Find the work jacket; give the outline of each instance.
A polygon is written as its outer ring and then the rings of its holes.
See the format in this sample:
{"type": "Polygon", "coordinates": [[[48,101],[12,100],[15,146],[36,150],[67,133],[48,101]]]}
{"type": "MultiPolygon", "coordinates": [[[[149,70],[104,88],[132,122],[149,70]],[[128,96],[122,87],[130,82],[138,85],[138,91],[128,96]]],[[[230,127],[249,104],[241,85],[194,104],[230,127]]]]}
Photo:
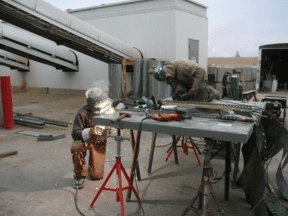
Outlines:
{"type": "MultiPolygon", "coordinates": [[[[94,114],[89,112],[86,105],[82,105],[84,106],[81,106],[76,115],[74,121],[72,131],[72,136],[73,140],[79,140],[83,142],[85,142],[82,136],[82,133],[84,129],[93,127],[92,119],[95,115],[94,114]]],[[[98,126],[96,128],[98,129],[97,132],[96,138],[90,141],[96,141],[96,144],[105,144],[107,139],[107,136],[101,136],[104,134],[104,130],[106,133],[107,131],[106,127],[102,127],[98,126]]]]}
{"type": "Polygon", "coordinates": [[[175,61],[171,61],[166,64],[165,73],[165,77],[168,78],[169,76],[175,79],[182,81],[187,85],[193,83],[195,78],[198,78],[198,80],[205,83],[205,81],[209,79],[208,78],[206,71],[198,65],[198,64],[188,60],[179,60],[175,61]]]}

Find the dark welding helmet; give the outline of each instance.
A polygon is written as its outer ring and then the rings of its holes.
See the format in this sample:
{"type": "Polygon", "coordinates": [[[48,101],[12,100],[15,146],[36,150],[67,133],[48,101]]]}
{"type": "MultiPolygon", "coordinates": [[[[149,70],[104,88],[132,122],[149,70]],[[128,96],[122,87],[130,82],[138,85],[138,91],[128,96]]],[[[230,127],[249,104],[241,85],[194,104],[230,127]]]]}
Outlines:
{"type": "Polygon", "coordinates": [[[87,90],[85,94],[85,95],[87,99],[87,108],[90,113],[99,112],[100,112],[101,106],[98,106],[102,103],[109,97],[107,95],[102,89],[98,88],[92,88],[88,90],[87,90]]]}
{"type": "Polygon", "coordinates": [[[154,78],[159,81],[165,81],[165,67],[162,67],[161,65],[159,66],[158,66],[154,69],[153,74],[154,78]]]}

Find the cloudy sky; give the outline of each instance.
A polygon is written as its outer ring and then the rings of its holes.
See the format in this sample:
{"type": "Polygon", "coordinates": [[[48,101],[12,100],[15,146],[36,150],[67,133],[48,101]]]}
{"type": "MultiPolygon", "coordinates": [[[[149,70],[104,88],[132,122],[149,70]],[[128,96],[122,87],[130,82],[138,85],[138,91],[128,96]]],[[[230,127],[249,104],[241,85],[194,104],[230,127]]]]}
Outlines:
{"type": "MultiPolygon", "coordinates": [[[[209,53],[209,57],[234,57],[238,49],[241,56],[253,57],[258,55],[258,49],[260,45],[275,43],[288,43],[288,0],[196,0],[198,2],[208,6],[209,32],[209,40],[208,45],[209,53]]],[[[80,8],[98,5],[119,2],[124,0],[44,0],[63,10],[80,8]]]]}

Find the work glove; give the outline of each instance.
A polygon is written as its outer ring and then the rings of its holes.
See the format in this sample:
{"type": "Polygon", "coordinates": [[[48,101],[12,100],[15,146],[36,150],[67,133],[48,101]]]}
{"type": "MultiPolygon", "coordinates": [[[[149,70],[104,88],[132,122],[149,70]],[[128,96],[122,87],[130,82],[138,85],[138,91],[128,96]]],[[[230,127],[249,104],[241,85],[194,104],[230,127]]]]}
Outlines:
{"type": "Polygon", "coordinates": [[[95,144],[103,145],[106,144],[107,138],[107,136],[109,132],[109,130],[104,127],[105,128],[100,128],[99,126],[95,126],[91,128],[90,127],[89,134],[89,135],[91,139],[90,143],[91,142],[95,144]]]}
{"type": "Polygon", "coordinates": [[[197,95],[197,90],[196,90],[193,88],[191,88],[188,93],[189,96],[191,97],[197,95]]]}
{"type": "Polygon", "coordinates": [[[89,137],[92,138],[96,135],[97,135],[98,131],[97,126],[93,126],[95,127],[91,127],[89,131],[89,137]]]}

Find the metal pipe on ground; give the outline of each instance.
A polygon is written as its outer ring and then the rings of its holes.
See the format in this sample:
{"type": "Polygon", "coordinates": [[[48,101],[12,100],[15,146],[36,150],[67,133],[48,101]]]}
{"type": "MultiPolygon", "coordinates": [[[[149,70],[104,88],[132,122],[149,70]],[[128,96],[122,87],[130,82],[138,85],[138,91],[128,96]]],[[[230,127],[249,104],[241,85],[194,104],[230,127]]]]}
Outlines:
{"type": "Polygon", "coordinates": [[[72,125],[71,124],[71,123],[64,122],[60,121],[57,121],[52,119],[42,118],[44,117],[33,116],[29,115],[16,112],[13,113],[16,114],[18,116],[22,116],[28,119],[34,120],[38,121],[36,120],[40,120],[46,123],[47,124],[55,125],[64,127],[68,127],[68,124],[72,125]]]}
{"type": "Polygon", "coordinates": [[[26,124],[24,123],[40,126],[44,126],[45,124],[44,122],[28,119],[27,119],[24,117],[22,117],[14,116],[14,122],[17,123],[22,123],[26,124]]]}

